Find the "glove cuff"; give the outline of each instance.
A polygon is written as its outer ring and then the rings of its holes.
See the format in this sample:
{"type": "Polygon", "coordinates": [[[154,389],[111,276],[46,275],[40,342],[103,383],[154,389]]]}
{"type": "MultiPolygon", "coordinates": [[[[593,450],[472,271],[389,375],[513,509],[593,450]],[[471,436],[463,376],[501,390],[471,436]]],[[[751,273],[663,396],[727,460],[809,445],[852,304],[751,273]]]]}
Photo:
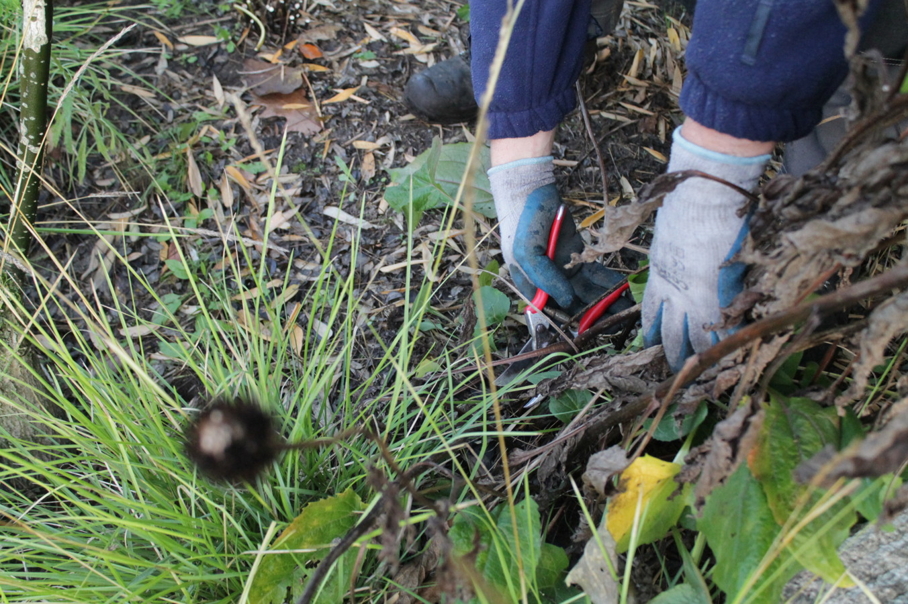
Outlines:
{"type": "Polygon", "coordinates": [[[680,126],[673,132],[673,143],[667,172],[673,172],[687,170],[698,170],[717,177],[748,190],[754,187],[763,173],[766,165],[770,158],[769,154],[747,157],[735,156],[707,149],[689,141],[682,136],[680,126]]]}
{"type": "Polygon", "coordinates": [[[542,187],[555,182],[553,156],[522,159],[491,168],[488,172],[489,179],[495,207],[500,226],[501,248],[507,265],[513,263],[513,243],[520,217],[530,193],[542,187]]]}

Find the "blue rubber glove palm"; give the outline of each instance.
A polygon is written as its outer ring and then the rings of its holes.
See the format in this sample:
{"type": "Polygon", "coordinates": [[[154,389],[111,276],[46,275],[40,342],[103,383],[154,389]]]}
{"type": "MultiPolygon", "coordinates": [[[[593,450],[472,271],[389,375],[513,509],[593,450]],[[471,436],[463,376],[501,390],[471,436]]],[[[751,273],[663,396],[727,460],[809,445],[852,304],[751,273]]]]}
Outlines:
{"type": "MultiPolygon", "coordinates": [[[[571,261],[571,254],[583,252],[584,243],[569,213],[562,224],[554,260],[546,256],[549,234],[556,212],[562,201],[555,185],[549,184],[537,189],[529,194],[519,220],[513,250],[515,268],[512,272],[512,278],[523,295],[532,298],[537,287],[548,293],[558,306],[571,313],[577,312],[623,281],[623,276],[597,263],[584,263],[567,270],[563,267],[571,261]]],[[[626,303],[614,308],[612,312],[623,309],[626,303]]]]}

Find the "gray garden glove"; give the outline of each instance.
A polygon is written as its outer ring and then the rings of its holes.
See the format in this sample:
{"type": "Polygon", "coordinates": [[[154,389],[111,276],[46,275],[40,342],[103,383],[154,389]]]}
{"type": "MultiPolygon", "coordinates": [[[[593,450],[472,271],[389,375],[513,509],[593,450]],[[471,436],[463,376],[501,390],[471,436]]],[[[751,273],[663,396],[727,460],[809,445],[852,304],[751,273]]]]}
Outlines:
{"type": "MultiPolygon", "coordinates": [[[[721,321],[721,308],[728,306],[743,287],[744,266],[740,263],[722,265],[739,250],[747,231],[747,217],[738,214],[747,201],[743,196],[725,185],[706,179],[693,177],[683,182],[667,195],[657,215],[650,253],[650,271],[644,295],[642,313],[644,340],[646,347],[662,342],[670,368],[679,371],[686,358],[709,347],[725,336],[727,332],[710,330],[710,326],[721,321]]],[[[668,171],[699,170],[749,190],[754,189],[770,156],[736,157],[704,149],[682,138],[680,128],[675,131],[668,171]]]]}
{"type": "MultiPolygon", "coordinates": [[[[502,253],[515,284],[523,296],[531,300],[537,288],[544,290],[558,306],[572,314],[598,299],[623,280],[623,276],[595,262],[582,264],[569,269],[563,267],[571,261],[571,254],[582,252],[584,244],[569,213],[565,218],[560,233],[554,261],[546,256],[549,233],[557,210],[562,202],[554,182],[552,156],[510,162],[488,171],[500,227],[502,253]]],[[[618,312],[630,306],[630,300],[621,299],[610,308],[609,313],[618,312]]]]}

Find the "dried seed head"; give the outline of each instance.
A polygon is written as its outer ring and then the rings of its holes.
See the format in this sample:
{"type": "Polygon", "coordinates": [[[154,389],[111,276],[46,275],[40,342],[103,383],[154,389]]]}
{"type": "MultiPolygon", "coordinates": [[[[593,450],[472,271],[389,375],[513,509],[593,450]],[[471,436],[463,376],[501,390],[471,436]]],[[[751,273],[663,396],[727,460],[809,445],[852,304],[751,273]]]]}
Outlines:
{"type": "Polygon", "coordinates": [[[189,427],[186,434],[186,448],[188,456],[205,474],[213,479],[234,482],[253,479],[275,459],[282,443],[280,436],[274,429],[272,419],[257,404],[237,399],[233,402],[215,401],[189,427]]]}

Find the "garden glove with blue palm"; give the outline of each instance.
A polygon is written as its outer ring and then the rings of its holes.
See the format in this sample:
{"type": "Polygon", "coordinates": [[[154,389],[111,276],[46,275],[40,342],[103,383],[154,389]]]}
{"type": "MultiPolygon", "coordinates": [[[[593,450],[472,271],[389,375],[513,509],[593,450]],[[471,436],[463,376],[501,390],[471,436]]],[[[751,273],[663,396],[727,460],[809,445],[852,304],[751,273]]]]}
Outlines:
{"type": "MultiPolygon", "coordinates": [[[[650,254],[650,270],[643,301],[642,316],[645,346],[662,343],[670,366],[675,371],[680,370],[686,358],[715,344],[728,332],[711,330],[710,326],[721,321],[721,312],[743,288],[744,267],[740,262],[722,266],[739,250],[747,231],[747,217],[740,214],[746,200],[742,195],[726,185],[708,179],[692,177],[679,184],[665,199],[657,214],[650,254]]],[[[691,143],[682,137],[679,128],[674,134],[668,172],[697,170],[725,180],[746,190],[754,189],[770,156],[740,157],[712,151],[691,143]]]]}
{"type": "MultiPolygon", "coordinates": [[[[559,307],[573,314],[595,301],[623,280],[623,276],[597,263],[586,263],[567,269],[563,267],[571,261],[571,254],[582,252],[584,244],[571,217],[567,215],[562,225],[554,260],[546,256],[549,233],[557,210],[562,202],[555,185],[552,156],[515,161],[489,169],[489,176],[500,228],[502,253],[515,284],[523,296],[531,300],[537,288],[544,290],[559,307]]],[[[610,314],[623,310],[631,304],[629,300],[621,299],[609,309],[610,314]]]]}

